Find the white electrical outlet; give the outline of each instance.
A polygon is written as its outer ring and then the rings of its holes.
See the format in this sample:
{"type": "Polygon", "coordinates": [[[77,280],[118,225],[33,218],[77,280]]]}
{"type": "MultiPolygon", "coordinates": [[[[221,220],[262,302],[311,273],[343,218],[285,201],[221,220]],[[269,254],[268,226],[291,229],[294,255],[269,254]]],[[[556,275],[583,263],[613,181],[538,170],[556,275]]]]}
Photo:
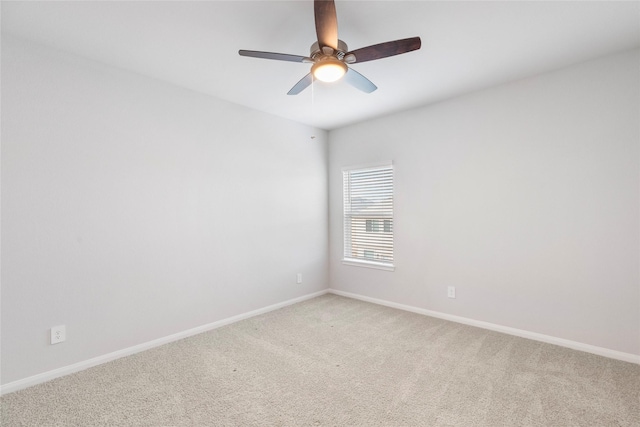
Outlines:
{"type": "Polygon", "coordinates": [[[51,344],[55,344],[60,343],[65,341],[66,337],[66,330],[65,325],[59,325],[61,326],[56,326],[51,328],[51,344]]]}
{"type": "Polygon", "coordinates": [[[456,298],[455,287],[453,286],[449,286],[448,289],[448,297],[451,298],[456,298]]]}
{"type": "Polygon", "coordinates": [[[297,284],[301,284],[302,282],[302,275],[301,273],[297,273],[297,284]]]}

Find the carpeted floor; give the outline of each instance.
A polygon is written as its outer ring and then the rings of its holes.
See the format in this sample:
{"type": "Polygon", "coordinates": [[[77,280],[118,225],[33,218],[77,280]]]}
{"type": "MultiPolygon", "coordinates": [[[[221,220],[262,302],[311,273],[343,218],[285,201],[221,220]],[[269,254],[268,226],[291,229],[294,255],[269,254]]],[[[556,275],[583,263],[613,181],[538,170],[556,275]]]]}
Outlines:
{"type": "Polygon", "coordinates": [[[640,426],[640,366],[334,295],[326,295],[1,397],[3,426],[317,426],[598,426],[640,426]]]}

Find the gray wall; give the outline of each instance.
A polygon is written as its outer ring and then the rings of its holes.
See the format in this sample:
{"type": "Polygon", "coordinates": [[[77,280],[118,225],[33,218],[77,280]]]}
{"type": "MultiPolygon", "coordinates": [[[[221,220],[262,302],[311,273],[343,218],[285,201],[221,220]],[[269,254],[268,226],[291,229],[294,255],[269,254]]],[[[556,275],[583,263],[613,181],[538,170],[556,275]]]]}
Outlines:
{"type": "Polygon", "coordinates": [[[633,354],[640,354],[639,199],[640,94],[639,51],[631,51],[468,95],[434,105],[343,128],[330,132],[330,284],[338,290],[633,354]],[[395,273],[342,264],[342,167],[389,160],[395,164],[395,273]],[[457,299],[447,299],[446,286],[456,286],[457,299]]]}
{"type": "Polygon", "coordinates": [[[4,384],[327,288],[327,133],[144,77],[3,36],[2,60],[2,380],[4,384]],[[67,342],[49,346],[48,328],[61,324],[67,325],[67,342]],[[297,272],[303,273],[303,284],[296,285],[297,272]]]}

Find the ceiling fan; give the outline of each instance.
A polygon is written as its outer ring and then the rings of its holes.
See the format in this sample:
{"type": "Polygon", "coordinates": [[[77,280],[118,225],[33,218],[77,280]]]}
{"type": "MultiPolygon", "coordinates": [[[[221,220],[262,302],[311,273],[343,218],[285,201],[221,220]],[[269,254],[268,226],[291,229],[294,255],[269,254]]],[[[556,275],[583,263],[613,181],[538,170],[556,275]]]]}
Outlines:
{"type": "Polygon", "coordinates": [[[420,49],[421,41],[419,37],[415,37],[387,42],[349,51],[346,43],[338,39],[337,16],[334,0],[314,0],[314,10],[317,39],[311,46],[309,57],[303,56],[268,52],[245,50],[239,50],[239,54],[243,56],[284,61],[308,63],[312,64],[310,72],[291,88],[287,95],[297,95],[309,86],[316,79],[326,82],[333,82],[343,78],[346,82],[354,87],[367,93],[374,92],[378,88],[368,79],[347,65],[379,59],[401,54],[420,49]]]}

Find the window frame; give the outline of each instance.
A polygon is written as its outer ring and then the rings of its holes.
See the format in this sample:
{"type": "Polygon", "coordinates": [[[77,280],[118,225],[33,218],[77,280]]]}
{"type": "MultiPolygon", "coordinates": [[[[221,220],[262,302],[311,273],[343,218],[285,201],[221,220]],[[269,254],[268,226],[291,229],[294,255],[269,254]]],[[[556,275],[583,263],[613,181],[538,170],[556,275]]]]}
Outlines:
{"type": "MultiPolygon", "coordinates": [[[[389,271],[395,271],[395,251],[394,247],[395,235],[393,222],[394,216],[395,173],[393,162],[384,162],[382,163],[352,166],[342,168],[343,182],[343,218],[342,225],[343,247],[342,264],[346,265],[371,268],[389,271]],[[351,235],[347,233],[347,223],[351,221],[351,215],[348,211],[352,208],[347,199],[347,193],[351,194],[351,187],[346,181],[346,174],[354,172],[365,172],[369,170],[378,170],[382,169],[387,169],[391,171],[391,217],[372,218],[365,221],[365,230],[370,233],[391,235],[391,261],[383,261],[372,259],[365,257],[359,258],[347,256],[348,252],[353,250],[350,244],[352,241],[351,235]],[[367,228],[370,224],[371,231],[367,228]]],[[[363,249],[363,253],[371,251],[363,249]]]]}

